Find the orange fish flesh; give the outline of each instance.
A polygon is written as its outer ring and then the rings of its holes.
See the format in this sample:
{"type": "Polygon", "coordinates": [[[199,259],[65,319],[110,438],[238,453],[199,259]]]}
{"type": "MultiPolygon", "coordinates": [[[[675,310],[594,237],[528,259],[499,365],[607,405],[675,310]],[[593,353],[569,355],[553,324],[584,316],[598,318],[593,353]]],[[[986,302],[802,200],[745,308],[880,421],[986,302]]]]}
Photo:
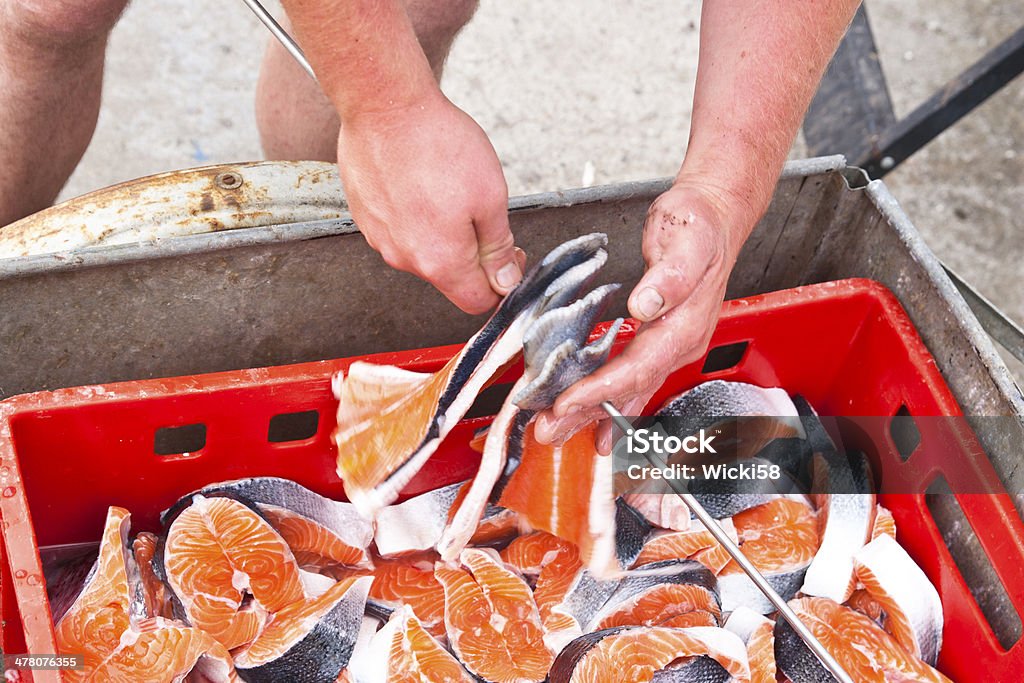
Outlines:
{"type": "MultiPolygon", "coordinates": [[[[885,683],[893,681],[914,681],[920,683],[951,683],[949,679],[921,660],[909,654],[887,633],[867,616],[826,598],[808,597],[790,601],[790,606],[818,640],[852,678],[859,683],[885,683]]],[[[775,646],[776,660],[780,671],[796,683],[827,680],[830,676],[785,620],[779,619],[775,627],[775,646]]]]}
{"type": "Polygon", "coordinates": [[[545,679],[554,657],[543,641],[544,631],[538,609],[528,585],[516,574],[507,568],[494,551],[470,548],[463,551],[460,557],[461,567],[438,563],[435,572],[445,591],[445,622],[449,641],[462,663],[473,673],[493,683],[538,683],[545,679]]]}
{"type": "Polygon", "coordinates": [[[298,565],[288,545],[260,515],[242,503],[229,498],[194,495],[192,504],[173,521],[168,531],[164,555],[164,566],[168,583],[193,625],[204,630],[230,650],[253,641],[262,629],[269,614],[305,597],[298,565]],[[246,605],[246,594],[251,594],[253,601],[246,605]]]}
{"type": "Polygon", "coordinates": [[[652,627],[618,627],[586,634],[569,644],[560,654],[551,669],[550,683],[615,683],[626,681],[633,683],[648,683],[655,680],[657,674],[688,658],[707,656],[727,671],[726,680],[749,683],[750,674],[745,647],[739,637],[725,629],[710,627],[676,628],[652,627]]]}
{"type": "Polygon", "coordinates": [[[234,661],[239,673],[250,683],[271,683],[290,680],[334,680],[349,663],[363,619],[364,608],[372,579],[368,577],[353,577],[336,583],[319,597],[309,600],[301,598],[275,612],[264,629],[252,643],[233,651],[234,661]]]}

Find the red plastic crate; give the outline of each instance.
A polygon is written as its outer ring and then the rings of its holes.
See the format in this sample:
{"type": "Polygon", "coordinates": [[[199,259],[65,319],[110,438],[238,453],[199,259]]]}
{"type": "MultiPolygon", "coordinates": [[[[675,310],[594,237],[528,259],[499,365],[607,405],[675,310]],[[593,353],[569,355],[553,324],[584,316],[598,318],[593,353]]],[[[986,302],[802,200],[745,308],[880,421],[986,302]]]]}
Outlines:
{"type": "MultiPolygon", "coordinates": [[[[69,389],[21,396],[0,403],[0,511],[6,560],[2,575],[3,650],[7,652],[54,653],[54,639],[37,546],[98,540],[109,504],[131,510],[133,531],[158,530],[157,514],[184,494],[214,481],[261,475],[287,476],[325,495],[342,498],[330,436],[335,424],[330,377],[357,358],[262,369],[69,389]],[[156,430],[194,424],[206,425],[205,445],[195,453],[160,456],[153,453],[156,430]],[[273,416],[315,410],[320,415],[315,435],[300,441],[269,443],[268,426],[273,416]]],[[[747,342],[742,358],[732,367],[703,375],[704,359],[673,373],[651,405],[709,378],[750,381],[804,395],[822,415],[893,416],[904,405],[914,416],[961,415],[933,361],[895,297],[879,283],[849,279],[726,302],[710,348],[747,342]]],[[[1002,649],[965,584],[925,504],[923,494],[883,495],[881,502],[895,513],[901,542],[936,585],[943,601],[946,624],[939,668],[957,681],[1020,680],[1024,665],[1024,644],[1002,649]]],[[[1024,528],[1006,494],[956,496],[1019,615],[1024,607],[1024,528]]],[[[891,482],[894,478],[921,491],[940,473],[948,479],[994,476],[986,460],[964,469],[932,455],[951,451],[932,430],[922,429],[921,446],[904,463],[885,428],[865,444],[875,467],[891,482]]],[[[470,436],[486,419],[466,420],[451,434],[406,491],[407,496],[471,476],[479,456],[467,445],[470,436]]],[[[423,371],[437,370],[459,347],[452,346],[361,358],[423,371]]],[[[636,327],[626,324],[616,347],[631,339],[636,327]]],[[[35,680],[60,680],[55,672],[37,672],[35,680]]],[[[499,382],[512,382],[521,368],[513,368],[499,382]]]]}

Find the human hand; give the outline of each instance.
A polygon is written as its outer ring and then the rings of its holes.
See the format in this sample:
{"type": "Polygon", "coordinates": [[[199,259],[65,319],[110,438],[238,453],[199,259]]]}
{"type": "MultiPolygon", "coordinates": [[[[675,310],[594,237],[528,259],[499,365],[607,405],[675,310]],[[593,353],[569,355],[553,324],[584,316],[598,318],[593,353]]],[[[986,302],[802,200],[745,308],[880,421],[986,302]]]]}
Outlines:
{"type": "Polygon", "coordinates": [[[597,436],[599,452],[609,453],[612,447],[611,423],[599,404],[608,400],[625,415],[638,415],[671,372],[703,355],[719,317],[728,279],[740,248],[756,220],[740,201],[694,180],[679,180],[650,207],[643,230],[643,253],[648,269],[629,297],[628,307],[631,315],[643,323],[635,337],[620,354],[596,372],[573,385],[560,396],[552,408],[539,414],[535,428],[535,438],[544,443],[565,439],[587,423],[603,420],[597,436]]]}
{"type": "Polygon", "coordinates": [[[427,280],[463,311],[476,314],[489,310],[521,280],[526,254],[515,248],[507,216],[508,190],[498,158],[482,128],[438,92],[412,105],[393,110],[362,112],[343,120],[338,142],[339,169],[353,218],[371,247],[380,252],[387,264],[427,280]]]}

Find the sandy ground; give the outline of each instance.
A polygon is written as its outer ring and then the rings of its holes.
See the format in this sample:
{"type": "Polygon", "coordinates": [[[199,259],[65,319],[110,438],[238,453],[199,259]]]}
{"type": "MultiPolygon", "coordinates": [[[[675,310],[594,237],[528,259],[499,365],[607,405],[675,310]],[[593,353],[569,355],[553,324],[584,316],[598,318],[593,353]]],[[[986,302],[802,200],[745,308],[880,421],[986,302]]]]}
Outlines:
{"type": "MultiPolygon", "coordinates": [[[[599,184],[674,174],[684,153],[697,56],[700,3],[695,0],[571,0],[561,3],[484,1],[476,18],[458,38],[442,85],[450,97],[480,121],[501,156],[512,195],[581,185],[592,167],[592,182],[599,184]]],[[[150,173],[211,163],[258,159],[261,155],[253,117],[252,94],[266,33],[240,2],[210,3],[167,0],[133,3],[112,36],[103,109],[93,144],[65,191],[63,198],[150,173]]],[[[886,181],[936,253],[1015,319],[1024,321],[1024,289],[1020,285],[1024,245],[1024,81],[1021,77],[890,175],[886,181]]],[[[938,1],[872,0],[868,7],[898,116],[905,113],[1012,32],[1021,23],[1021,0],[938,1]]],[[[798,140],[792,156],[803,154],[798,140]]]]}

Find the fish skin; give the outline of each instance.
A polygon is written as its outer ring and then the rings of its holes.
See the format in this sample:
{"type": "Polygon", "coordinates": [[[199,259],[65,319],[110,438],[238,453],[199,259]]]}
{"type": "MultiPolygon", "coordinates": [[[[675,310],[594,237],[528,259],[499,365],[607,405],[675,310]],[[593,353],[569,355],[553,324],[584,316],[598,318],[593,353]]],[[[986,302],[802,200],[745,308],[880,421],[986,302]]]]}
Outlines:
{"type": "MultiPolygon", "coordinates": [[[[724,612],[730,612],[745,606],[764,615],[775,611],[775,607],[746,574],[742,572],[718,576],[718,585],[724,612]]],[[[775,574],[761,574],[783,599],[788,600],[793,598],[801,588],[808,568],[804,567],[790,572],[775,574]]]]}
{"type": "Polygon", "coordinates": [[[315,521],[339,536],[346,543],[355,547],[367,548],[373,536],[373,527],[369,520],[360,515],[353,504],[334,500],[318,494],[294,481],[277,477],[254,477],[211,484],[185,496],[161,514],[161,524],[167,529],[175,517],[191,504],[192,497],[197,494],[209,497],[216,495],[235,496],[251,505],[270,505],[286,509],[315,521]]]}
{"type": "MultiPolygon", "coordinates": [[[[339,450],[338,474],[345,481],[348,498],[369,518],[384,505],[391,504],[434,452],[443,438],[465,414],[488,380],[522,351],[522,336],[534,320],[550,305],[570,295],[565,291],[583,284],[561,277],[574,268],[595,258],[605,258],[606,235],[595,233],[566,242],[553,250],[526,274],[519,284],[502,300],[494,314],[442,371],[444,383],[428,421],[421,436],[417,425],[411,439],[419,444],[389,454],[386,458],[377,457],[377,465],[369,466],[357,456],[346,457],[346,451],[360,453],[360,443],[372,439],[367,430],[380,428],[369,421],[350,427],[343,426],[340,420],[334,438],[339,450]],[[361,481],[354,484],[351,477],[358,470],[361,481]]],[[[411,398],[405,397],[389,403],[380,414],[390,428],[398,429],[405,416],[404,406],[411,398]]]]}
{"type": "Polygon", "coordinates": [[[596,320],[604,314],[612,297],[621,286],[616,284],[599,287],[570,305],[545,311],[531,326],[524,335],[525,384],[511,394],[509,399],[520,408],[536,411],[544,410],[552,405],[560,394],[581,379],[592,373],[606,361],[623,319],[617,319],[598,340],[588,345],[587,340],[596,320]]]}
{"type": "Polygon", "coordinates": [[[655,672],[650,683],[729,683],[734,680],[729,671],[714,659],[705,655],[701,655],[681,666],[673,668],[668,668],[655,672]]]}
{"type": "Polygon", "coordinates": [[[780,670],[788,678],[795,683],[838,683],[837,679],[823,667],[817,657],[807,646],[791,626],[784,619],[780,618],[776,622],[774,630],[776,660],[780,670]]]}
{"type": "Polygon", "coordinates": [[[899,614],[890,609],[886,609],[886,631],[911,654],[920,658],[930,665],[936,664],[942,643],[943,616],[941,599],[933,584],[905,550],[890,536],[882,534],[859,550],[854,557],[856,575],[869,594],[882,605],[885,598],[896,602],[899,614]],[[893,621],[898,618],[906,623],[901,626],[909,629],[914,642],[907,642],[906,635],[893,629],[893,621]]]}
{"type": "Polygon", "coordinates": [[[391,557],[409,552],[428,550],[434,548],[441,536],[447,523],[450,510],[462,487],[467,482],[460,482],[432,490],[399,503],[382,508],[376,515],[375,523],[376,531],[374,537],[378,552],[383,557],[391,557]]]}
{"type": "Polygon", "coordinates": [[[52,621],[57,624],[72,605],[95,572],[99,545],[91,543],[72,546],[51,546],[39,548],[46,585],[52,621]]]}
{"type": "Polygon", "coordinates": [[[342,670],[348,665],[363,623],[364,609],[372,578],[367,576],[354,579],[329,610],[318,618],[315,625],[276,658],[261,664],[250,665],[245,656],[249,649],[234,655],[236,669],[246,683],[277,683],[285,680],[291,683],[320,683],[324,681],[334,681],[342,670]]]}
{"type": "Polygon", "coordinates": [[[624,501],[621,497],[616,497],[615,502],[615,554],[621,568],[631,567],[642,551],[645,544],[651,535],[652,527],[641,513],[624,501]]]}
{"type": "Polygon", "coordinates": [[[651,588],[670,583],[692,585],[698,586],[708,593],[717,608],[721,607],[716,578],[708,568],[698,562],[691,560],[674,559],[654,562],[643,565],[632,570],[616,584],[615,589],[587,622],[585,630],[592,631],[604,619],[651,588]]]}
{"type": "MultiPolygon", "coordinates": [[[[798,484],[787,476],[781,475],[777,482],[770,479],[739,480],[713,479],[694,479],[689,482],[689,491],[704,507],[707,512],[716,519],[731,517],[744,511],[784,496],[804,502],[805,498],[803,491],[798,484]]],[[[756,456],[748,459],[743,459],[742,462],[769,467],[772,461],[756,456]]]]}
{"type": "Polygon", "coordinates": [[[855,589],[854,568],[854,555],[868,540],[871,533],[876,501],[868,461],[863,454],[851,452],[846,456],[835,454],[815,454],[815,473],[821,480],[827,480],[827,485],[816,486],[816,490],[829,491],[826,512],[827,516],[818,551],[807,570],[801,590],[806,595],[828,598],[838,603],[844,603],[855,589]]]}
{"type": "MultiPolygon", "coordinates": [[[[735,634],[717,627],[705,627],[675,628],[626,626],[612,628],[585,634],[567,645],[558,656],[550,670],[549,683],[573,683],[575,672],[595,650],[616,639],[634,635],[682,641],[706,652],[679,652],[677,658],[707,654],[714,658],[721,657],[731,660],[732,671],[728,671],[733,679],[739,681],[749,681],[749,669],[743,644],[735,634]]],[[[706,675],[707,669],[701,667],[694,670],[694,674],[706,675]]],[[[679,681],[679,679],[663,678],[660,681],[679,681]]],[[[665,663],[663,670],[672,664],[671,660],[665,663]]],[[[702,683],[719,680],[712,678],[707,681],[698,679],[702,683]]],[[[628,661],[623,666],[630,666],[628,661]]],[[[610,671],[608,675],[616,675],[610,671]]]]}

